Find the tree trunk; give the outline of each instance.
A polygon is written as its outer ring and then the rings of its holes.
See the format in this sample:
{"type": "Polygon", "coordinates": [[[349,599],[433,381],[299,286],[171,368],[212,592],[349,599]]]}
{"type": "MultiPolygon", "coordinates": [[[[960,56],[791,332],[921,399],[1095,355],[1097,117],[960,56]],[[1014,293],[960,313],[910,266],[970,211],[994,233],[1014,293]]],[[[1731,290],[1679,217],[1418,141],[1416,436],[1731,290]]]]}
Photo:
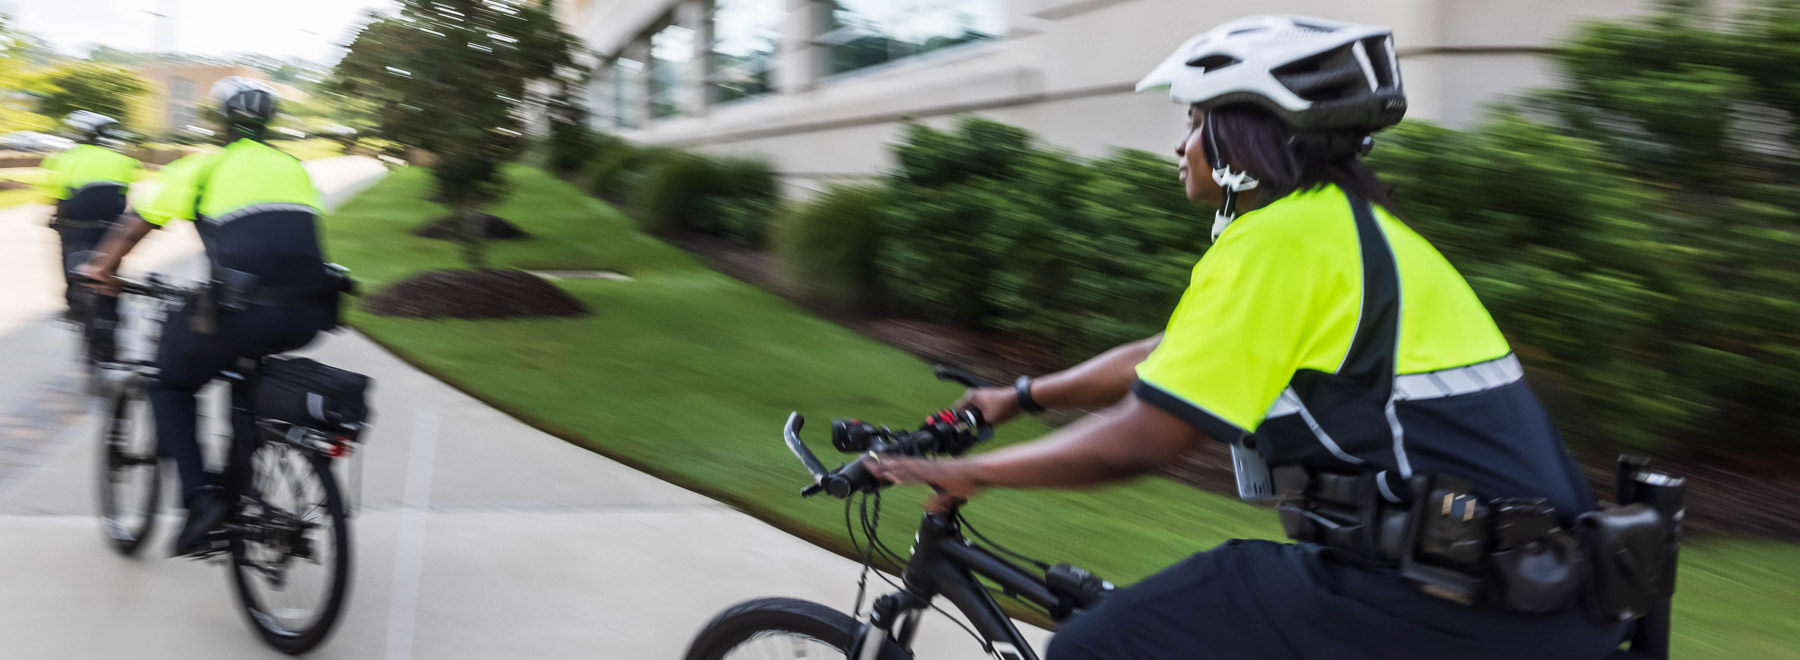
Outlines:
{"type": "Polygon", "coordinates": [[[458,240],[461,244],[463,259],[470,268],[479,270],[486,267],[485,254],[485,233],[487,220],[485,215],[477,211],[474,205],[465,205],[456,206],[455,214],[458,231],[458,240]]]}

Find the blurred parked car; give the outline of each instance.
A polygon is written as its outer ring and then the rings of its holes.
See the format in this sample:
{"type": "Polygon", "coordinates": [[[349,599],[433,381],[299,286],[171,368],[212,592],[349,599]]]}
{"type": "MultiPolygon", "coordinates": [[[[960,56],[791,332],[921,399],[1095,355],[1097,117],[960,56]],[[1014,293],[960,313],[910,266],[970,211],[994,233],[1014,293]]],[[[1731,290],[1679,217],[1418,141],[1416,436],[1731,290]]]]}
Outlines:
{"type": "Polygon", "coordinates": [[[31,131],[21,131],[0,135],[0,151],[17,151],[46,153],[64,150],[73,146],[73,141],[62,137],[31,131]]]}

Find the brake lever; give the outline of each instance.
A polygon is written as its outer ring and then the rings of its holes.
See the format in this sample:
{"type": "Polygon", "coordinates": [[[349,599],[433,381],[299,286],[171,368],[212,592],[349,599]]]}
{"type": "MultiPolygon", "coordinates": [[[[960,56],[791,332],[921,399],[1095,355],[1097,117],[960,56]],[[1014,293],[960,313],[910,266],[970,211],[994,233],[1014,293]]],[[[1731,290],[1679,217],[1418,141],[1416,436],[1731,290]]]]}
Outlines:
{"type": "Polygon", "coordinates": [[[980,389],[986,387],[985,381],[966,370],[939,364],[934,366],[934,374],[937,379],[957,383],[972,389],[980,389]]]}

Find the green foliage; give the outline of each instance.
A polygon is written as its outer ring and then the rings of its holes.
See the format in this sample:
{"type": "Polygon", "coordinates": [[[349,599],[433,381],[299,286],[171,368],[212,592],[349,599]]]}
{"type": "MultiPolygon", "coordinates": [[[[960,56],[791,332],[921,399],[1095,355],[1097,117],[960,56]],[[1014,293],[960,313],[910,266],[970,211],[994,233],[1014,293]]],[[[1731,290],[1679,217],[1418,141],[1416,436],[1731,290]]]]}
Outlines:
{"type": "Polygon", "coordinates": [[[743,244],[754,245],[760,242],[773,209],[776,191],[773,170],[760,158],[705,155],[674,151],[661,155],[645,171],[644,180],[630,194],[630,205],[648,231],[664,235],[674,235],[689,231],[728,238],[743,244]]]}
{"type": "MultiPolygon", "coordinates": [[[[435,154],[438,196],[454,207],[459,217],[475,218],[474,207],[499,197],[503,191],[500,165],[516,157],[523,147],[521,105],[529,82],[556,78],[571,67],[579,42],[560,28],[550,3],[478,0],[401,0],[398,17],[373,19],[358,35],[333,73],[336,91],[373,102],[374,135],[435,154]]],[[[462,232],[469,266],[482,265],[484,243],[478,230],[462,232]]]]}
{"type": "Polygon", "coordinates": [[[895,152],[901,166],[894,180],[894,200],[885,218],[883,248],[878,261],[881,284],[912,314],[953,324],[1012,331],[1075,358],[1159,331],[1185,285],[1186,275],[1206,244],[1207,225],[1174,183],[1168,159],[1138,151],[1122,151],[1104,159],[1082,160],[1061,152],[1039,150],[1024,130],[977,118],[966,118],[954,134],[914,125],[895,152]]]}
{"type": "Polygon", "coordinates": [[[648,232],[661,235],[675,235],[690,227],[703,211],[704,198],[707,192],[720,187],[718,171],[709,161],[699,156],[683,152],[676,152],[660,159],[646,171],[644,182],[631,192],[630,205],[648,232]]]}
{"type": "Polygon", "coordinates": [[[720,188],[708,194],[707,207],[694,228],[705,233],[727,237],[747,245],[761,245],[777,206],[778,194],[776,175],[768,161],[759,157],[732,156],[716,159],[713,164],[718,170],[720,188]]]}
{"type": "Polygon", "coordinates": [[[80,110],[98,113],[125,122],[136,97],[143,95],[148,89],[148,83],[130,71],[116,66],[86,62],[75,62],[56,67],[42,74],[35,86],[41,95],[37,112],[57,121],[68,114],[80,110]]]}
{"type": "Polygon", "coordinates": [[[774,247],[788,278],[810,302],[837,310],[864,311],[872,309],[876,298],[878,272],[876,266],[884,235],[883,215],[891,197],[891,191],[884,185],[834,185],[815,198],[779,217],[775,230],[774,247]]]}
{"type": "MultiPolygon", "coordinates": [[[[11,27],[7,16],[0,12],[0,90],[16,90],[24,88],[25,63],[21,51],[20,36],[11,27]]],[[[21,101],[12,94],[0,95],[0,133],[36,128],[42,119],[28,112],[21,101]]]]}
{"type": "MultiPolygon", "coordinates": [[[[1609,198],[1606,211],[1576,210],[1589,223],[1578,232],[1539,237],[1530,247],[1587,262],[1578,273],[1569,268],[1533,271],[1578,279],[1558,283],[1582,290],[1562,292],[1525,278],[1501,279],[1519,298],[1520,321],[1504,328],[1556,355],[1558,378],[1571,392],[1554,398],[1577,440],[1594,445],[1618,436],[1641,445],[1670,447],[1693,438],[1729,438],[1732,450],[1800,446],[1792,402],[1800,393],[1796,377],[1800,316],[1792,292],[1799,289],[1800,216],[1792,183],[1800,174],[1800,126],[1793,121],[1800,106],[1800,1],[1776,0],[1755,4],[1734,20],[1716,20],[1702,2],[1671,3],[1643,20],[1588,25],[1559,58],[1568,88],[1538,95],[1524,105],[1551,120],[1535,131],[1597,142],[1589,150],[1632,181],[1584,179],[1542,196],[1556,199],[1575,187],[1595,188],[1585,196],[1609,198]],[[1548,293],[1526,293],[1535,285],[1548,293]]],[[[1467,257],[1500,263],[1500,254],[1490,249],[1467,257]]]]}
{"type": "Polygon", "coordinates": [[[961,119],[955,132],[946,132],[918,123],[908,125],[904,139],[893,149],[899,166],[896,176],[907,184],[920,187],[938,187],[977,178],[1004,179],[1011,177],[1021,162],[1032,151],[1032,139],[1029,133],[1019,128],[972,116],[961,119]]]}
{"type": "Polygon", "coordinates": [[[578,178],[585,183],[590,192],[614,204],[626,205],[646,179],[648,171],[664,158],[677,152],[672,148],[653,146],[640,146],[610,135],[596,134],[596,145],[590,158],[583,167],[578,178]]]}

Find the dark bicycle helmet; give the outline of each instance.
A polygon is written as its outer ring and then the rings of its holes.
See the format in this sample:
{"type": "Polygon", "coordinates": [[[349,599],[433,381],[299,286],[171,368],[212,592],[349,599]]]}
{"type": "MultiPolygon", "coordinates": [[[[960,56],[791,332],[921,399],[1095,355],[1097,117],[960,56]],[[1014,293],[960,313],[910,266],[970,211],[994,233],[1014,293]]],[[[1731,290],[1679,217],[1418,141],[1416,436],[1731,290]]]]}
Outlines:
{"type": "Polygon", "coordinates": [[[96,143],[102,139],[113,138],[120,129],[120,123],[116,120],[105,115],[85,110],[78,110],[67,115],[64,119],[64,123],[80,142],[91,144],[96,143]]]}
{"type": "Polygon", "coordinates": [[[278,97],[276,90],[266,83],[241,76],[230,76],[219,80],[213,85],[209,94],[228,125],[261,129],[273,118],[278,97]]]}

